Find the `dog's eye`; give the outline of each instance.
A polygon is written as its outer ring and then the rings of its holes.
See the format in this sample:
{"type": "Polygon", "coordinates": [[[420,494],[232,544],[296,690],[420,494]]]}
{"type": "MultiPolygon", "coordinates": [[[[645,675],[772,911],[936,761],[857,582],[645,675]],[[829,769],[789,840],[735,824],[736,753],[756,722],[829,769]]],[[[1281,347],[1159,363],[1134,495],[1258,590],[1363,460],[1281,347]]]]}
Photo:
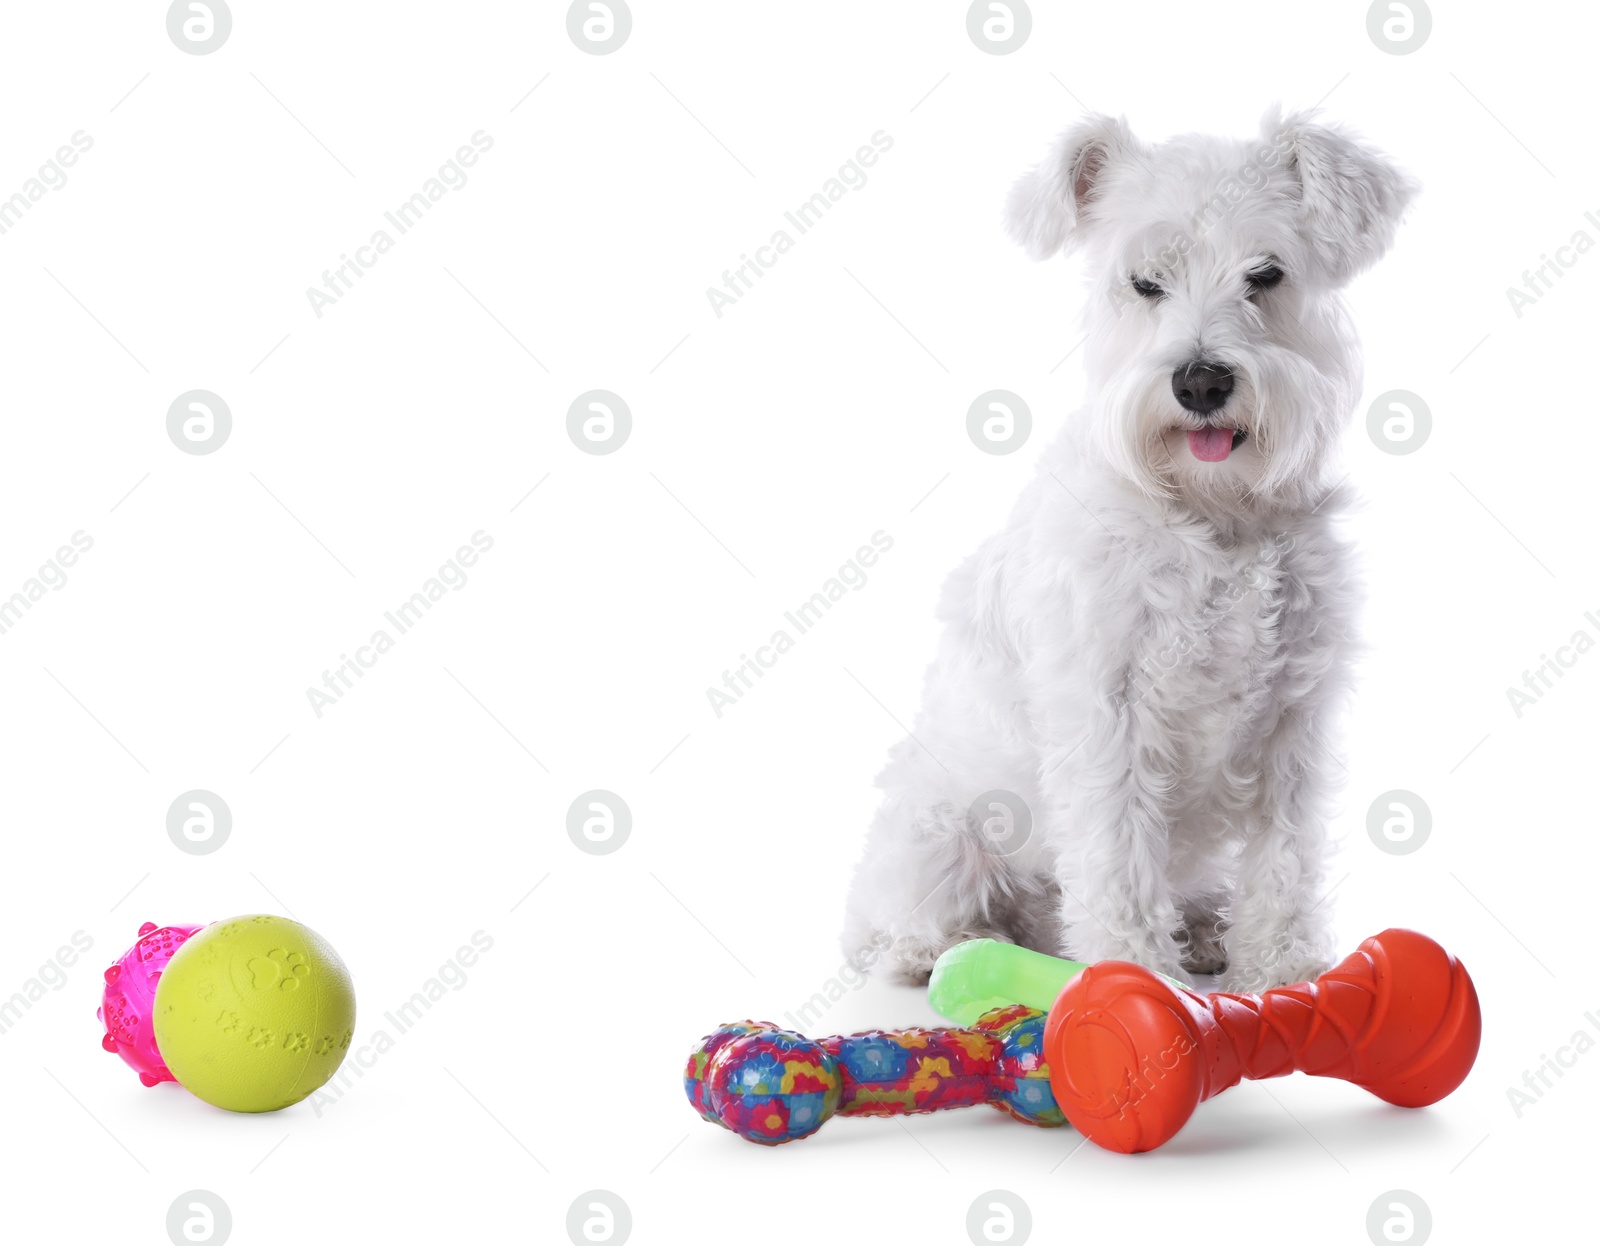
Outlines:
{"type": "Polygon", "coordinates": [[[1133,288],[1142,298],[1151,299],[1160,297],[1162,293],[1161,287],[1153,282],[1141,278],[1137,276],[1133,276],[1129,278],[1133,288]]]}
{"type": "Polygon", "coordinates": [[[1251,273],[1247,279],[1248,283],[1253,290],[1264,290],[1273,288],[1283,280],[1284,274],[1282,270],[1276,266],[1269,266],[1251,273]]]}

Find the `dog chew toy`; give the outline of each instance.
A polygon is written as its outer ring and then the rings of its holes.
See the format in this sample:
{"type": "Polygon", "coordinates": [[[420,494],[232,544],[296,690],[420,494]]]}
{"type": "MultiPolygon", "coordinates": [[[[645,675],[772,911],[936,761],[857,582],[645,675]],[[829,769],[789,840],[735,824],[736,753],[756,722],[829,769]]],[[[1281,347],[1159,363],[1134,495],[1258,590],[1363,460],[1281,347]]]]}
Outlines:
{"type": "Polygon", "coordinates": [[[724,1025],[702,1040],[689,1057],[683,1084],[691,1105],[704,1117],[756,1143],[776,1145],[809,1136],[832,1116],[897,1116],[988,1103],[1024,1122],[1044,1126],[1063,1124],[1042,1059],[1043,1013],[1013,1004],[984,1013],[971,1028],[876,1031],[813,1040],[765,1022],[745,1021],[724,1025]]]}
{"type": "Polygon", "coordinates": [[[324,1084],[338,1068],[353,1036],[355,1001],[349,974],[336,952],[317,934],[296,921],[268,915],[248,915],[203,926],[140,927],[140,940],[108,971],[100,1016],[108,1031],[101,1044],[131,1064],[147,1087],[171,1080],[210,1104],[237,1112],[272,1112],[300,1101],[324,1084]]]}
{"type": "MultiPolygon", "coordinates": [[[[1267,1079],[1295,1071],[1350,1081],[1389,1103],[1415,1108],[1438,1102],[1461,1084],[1475,1062],[1481,1036],[1481,1013],[1474,985],[1462,964],[1425,935],[1392,928],[1361,943],[1359,950],[1315,981],[1254,994],[1198,994],[1129,962],[1109,961],[1087,967],[1056,961],[1057,993],[1044,1029],[1044,1053],[1056,1102],[1073,1126],[1104,1149],[1127,1153],[1152,1150],[1176,1135],[1201,1102],[1245,1079],[1267,1079]]],[[[930,996],[942,1014],[960,1016],[998,994],[1020,994],[1019,1005],[1037,1002],[1050,988],[1048,957],[990,940],[952,947],[935,971],[930,996]]]]}
{"type": "Polygon", "coordinates": [[[1008,1004],[1022,1004],[1047,1013],[1068,982],[1090,966],[1085,963],[1072,961],[992,939],[973,939],[950,946],[936,961],[928,982],[928,1002],[940,1015],[960,1025],[968,1025],[987,1010],[1008,1004]]]}
{"type": "Polygon", "coordinates": [[[117,1055],[138,1074],[141,1082],[147,1087],[175,1080],[160,1055],[154,1035],[152,1014],[158,979],[177,949],[202,926],[184,925],[159,927],[148,921],[139,927],[139,938],[133,946],[105,971],[102,1003],[97,1015],[106,1031],[101,1041],[104,1049],[117,1055]]]}

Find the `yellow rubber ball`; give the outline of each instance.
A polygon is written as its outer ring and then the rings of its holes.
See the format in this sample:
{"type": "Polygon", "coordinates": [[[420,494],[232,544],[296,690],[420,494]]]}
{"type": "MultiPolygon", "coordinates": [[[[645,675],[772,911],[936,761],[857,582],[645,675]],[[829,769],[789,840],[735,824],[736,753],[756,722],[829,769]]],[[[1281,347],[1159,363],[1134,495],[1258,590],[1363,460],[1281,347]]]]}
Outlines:
{"type": "Polygon", "coordinates": [[[314,931],[296,921],[271,915],[247,915],[217,922],[198,931],[174,955],[159,979],[154,1002],[153,1031],[163,1060],[179,1083],[204,1101],[234,1112],[267,1112],[289,1107],[311,1094],[335,1074],[351,1042],[355,1017],[355,997],[349,973],[334,949],[314,931]]]}

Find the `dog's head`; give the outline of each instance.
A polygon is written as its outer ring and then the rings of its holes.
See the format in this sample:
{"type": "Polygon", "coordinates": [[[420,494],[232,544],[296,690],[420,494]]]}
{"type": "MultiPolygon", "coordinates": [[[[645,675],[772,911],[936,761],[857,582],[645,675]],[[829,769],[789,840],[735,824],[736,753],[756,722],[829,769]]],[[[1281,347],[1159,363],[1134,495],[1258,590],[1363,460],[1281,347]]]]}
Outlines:
{"type": "Polygon", "coordinates": [[[1259,137],[1245,142],[1187,135],[1154,146],[1139,141],[1123,120],[1091,115],[1060,136],[1046,161],[1018,182],[1006,208],[1009,231],[1036,259],[1081,246],[1088,255],[1092,292],[1086,321],[1086,363],[1095,422],[1092,433],[1115,469],[1147,492],[1182,495],[1217,506],[1295,506],[1324,489],[1329,451],[1360,395],[1360,360],[1338,291],[1386,252],[1417,186],[1384,156],[1338,128],[1272,110],[1259,137]]]}

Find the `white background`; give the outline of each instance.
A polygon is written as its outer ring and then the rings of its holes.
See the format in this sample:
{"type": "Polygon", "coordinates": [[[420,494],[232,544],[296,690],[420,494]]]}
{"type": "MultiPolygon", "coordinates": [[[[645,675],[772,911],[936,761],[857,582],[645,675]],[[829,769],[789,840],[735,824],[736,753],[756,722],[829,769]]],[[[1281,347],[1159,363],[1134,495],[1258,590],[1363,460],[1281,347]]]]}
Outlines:
{"type": "MultiPolygon", "coordinates": [[[[1575,1160],[1590,1154],[1600,1056],[1589,1053],[1518,1117],[1506,1092],[1600,1013],[1592,947],[1595,655],[1517,718],[1505,693],[1600,607],[1592,554],[1594,252],[1519,319],[1505,293],[1600,208],[1591,125],[1596,15],[1438,3],[1425,47],[1397,57],[1373,45],[1363,4],[1036,5],[1031,39],[1007,57],[976,49],[961,4],[635,5],[632,37],[613,55],[586,55],[567,37],[564,4],[235,4],[229,41],[209,56],[178,51],[156,3],[11,6],[0,53],[0,196],[13,193],[81,129],[94,145],[0,240],[6,445],[0,467],[0,597],[18,590],[79,529],[94,546],[0,641],[8,853],[0,995],[19,990],[80,929],[94,949],[0,1038],[8,1082],[5,1236],[30,1240],[164,1242],[168,1205],[193,1188],[227,1201],[237,1241],[564,1241],[568,1205],[592,1188],[625,1200],[636,1240],[963,1241],[972,1200],[998,1188],[1027,1202],[1037,1239],[1232,1241],[1269,1223],[1302,1241],[1363,1242],[1372,1201],[1398,1188],[1427,1202],[1438,1242],[1534,1237],[1576,1211],[1575,1160]],[[1069,262],[1031,266],[998,228],[1006,187],[1084,107],[1124,114],[1147,139],[1195,129],[1247,136],[1275,99],[1354,124],[1416,172],[1426,188],[1391,257],[1350,291],[1366,344],[1367,392],[1346,444],[1370,595],[1361,690],[1351,715],[1335,904],[1344,947],[1390,924],[1422,928],[1463,958],[1482,992],[1487,1028],[1477,1071],[1451,1100],[1413,1114],[1305,1077],[1231,1090],[1160,1153],[1124,1158],[980,1109],[898,1121],[833,1121],[811,1140],[767,1151],[696,1119],[677,1082],[687,1050],[720,1021],[791,1013],[838,973],[843,892],[876,798],[870,780],[915,710],[939,581],[1005,514],[1063,413],[1078,401],[1078,282],[1069,262]],[[100,974],[146,920],[190,923],[253,910],[294,914],[341,949],[359,993],[358,1046],[480,929],[495,941],[467,978],[330,1105],[235,1116],[137,1078],[97,1045],[100,974]],[[719,720],[704,694],[880,528],[895,546],[846,600],[719,720]],[[495,540],[470,577],[319,719],[305,694],[480,528],[495,540]],[[846,199],[719,320],[704,293],[881,129],[894,145],[846,199]],[[480,129],[494,140],[468,177],[319,319],[305,294],[480,129]],[[978,453],[963,427],[973,397],[999,386],[1030,402],[1035,437],[1008,457],[978,453]],[[1367,806],[1388,789],[1412,790],[1432,809],[1432,838],[1411,856],[1386,855],[1367,837],[1367,806]],[[635,427],[618,453],[587,456],[566,435],[567,406],[593,387],[623,395],[635,427]],[[1426,399],[1434,432],[1416,454],[1386,455],[1365,434],[1367,404],[1397,387],[1426,399]],[[198,387],[227,400],[234,430],[214,454],[180,454],[164,429],[171,400],[198,387]],[[192,787],[219,793],[235,823],[220,851],[188,856],[166,836],[167,806],[192,787]],[[634,828],[619,852],[588,856],[566,835],[567,806],[595,787],[626,799],[634,828]]],[[[821,1032],[935,1021],[919,991],[875,983],[844,994],[821,1032]]]]}

